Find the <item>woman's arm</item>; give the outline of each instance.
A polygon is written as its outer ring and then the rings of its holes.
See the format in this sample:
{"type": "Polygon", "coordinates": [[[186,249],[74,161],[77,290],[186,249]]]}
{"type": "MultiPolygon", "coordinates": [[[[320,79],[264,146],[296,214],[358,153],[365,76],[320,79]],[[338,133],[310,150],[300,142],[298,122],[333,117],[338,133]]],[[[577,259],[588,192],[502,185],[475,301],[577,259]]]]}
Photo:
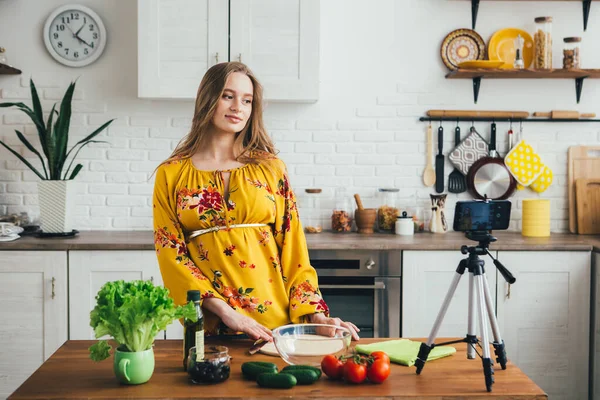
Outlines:
{"type": "Polygon", "coordinates": [[[241,314],[233,309],[223,300],[215,298],[208,298],[204,300],[203,307],[207,310],[218,316],[222,321],[226,325],[232,330],[246,333],[251,339],[262,339],[268,341],[272,341],[272,335],[270,330],[258,323],[253,319],[247,316],[241,314]]]}

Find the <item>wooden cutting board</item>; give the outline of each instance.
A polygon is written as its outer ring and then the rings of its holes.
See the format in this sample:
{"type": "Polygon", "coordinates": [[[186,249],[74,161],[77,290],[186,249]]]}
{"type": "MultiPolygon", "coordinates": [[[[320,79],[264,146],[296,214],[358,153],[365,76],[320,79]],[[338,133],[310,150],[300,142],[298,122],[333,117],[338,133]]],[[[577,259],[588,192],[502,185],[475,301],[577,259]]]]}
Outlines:
{"type": "Polygon", "coordinates": [[[579,179],[600,179],[600,146],[574,146],[569,148],[568,153],[568,185],[569,207],[569,228],[571,233],[578,233],[577,224],[577,207],[575,182],[579,179]]]}
{"type": "Polygon", "coordinates": [[[600,234],[600,178],[595,179],[578,179],[576,183],[577,222],[578,234],[600,234]]]}

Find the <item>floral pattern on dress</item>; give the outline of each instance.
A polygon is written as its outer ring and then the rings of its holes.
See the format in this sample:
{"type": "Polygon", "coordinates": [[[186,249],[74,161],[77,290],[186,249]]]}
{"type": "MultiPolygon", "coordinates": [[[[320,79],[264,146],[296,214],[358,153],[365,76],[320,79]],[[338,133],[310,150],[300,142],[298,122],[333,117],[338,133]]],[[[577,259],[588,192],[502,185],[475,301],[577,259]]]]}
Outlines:
{"type": "Polygon", "coordinates": [[[191,273],[195,277],[201,280],[206,280],[206,278],[195,264],[189,257],[187,246],[185,242],[180,235],[170,232],[167,227],[155,229],[154,236],[154,242],[157,254],[159,253],[161,248],[165,248],[176,249],[176,255],[175,259],[178,263],[182,263],[191,273]]]}
{"type": "Polygon", "coordinates": [[[298,302],[301,304],[309,304],[315,306],[316,311],[326,313],[324,314],[329,315],[329,309],[327,305],[322,298],[315,287],[307,280],[296,286],[291,288],[290,294],[290,298],[293,305],[298,303],[293,302],[298,302]]]}
{"type": "Polygon", "coordinates": [[[224,285],[221,280],[222,275],[222,271],[213,271],[214,277],[212,283],[214,288],[224,297],[226,301],[234,310],[239,308],[246,311],[251,312],[257,311],[261,314],[269,310],[266,306],[266,301],[262,304],[260,303],[260,299],[257,297],[249,295],[254,291],[254,288],[244,288],[240,286],[239,288],[224,285]]]}

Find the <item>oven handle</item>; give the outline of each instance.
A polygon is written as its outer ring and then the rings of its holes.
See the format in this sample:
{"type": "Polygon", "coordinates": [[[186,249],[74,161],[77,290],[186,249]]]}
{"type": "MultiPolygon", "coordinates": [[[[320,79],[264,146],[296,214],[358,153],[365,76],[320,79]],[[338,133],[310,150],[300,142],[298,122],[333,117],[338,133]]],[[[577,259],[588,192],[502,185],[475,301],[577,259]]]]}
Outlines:
{"type": "Polygon", "coordinates": [[[380,281],[376,282],[372,285],[331,285],[329,284],[319,285],[320,290],[321,289],[367,289],[380,290],[384,290],[386,287],[384,282],[378,282],[380,281]]]}

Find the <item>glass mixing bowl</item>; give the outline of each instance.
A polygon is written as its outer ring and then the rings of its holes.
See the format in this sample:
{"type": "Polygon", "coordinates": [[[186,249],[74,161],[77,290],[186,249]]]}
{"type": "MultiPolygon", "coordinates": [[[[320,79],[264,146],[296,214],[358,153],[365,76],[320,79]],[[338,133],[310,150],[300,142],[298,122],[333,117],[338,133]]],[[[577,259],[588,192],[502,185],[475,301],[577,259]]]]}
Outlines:
{"type": "Polygon", "coordinates": [[[291,325],[287,325],[276,328],[272,331],[274,344],[281,358],[289,364],[294,365],[308,365],[319,366],[324,355],[333,354],[337,356],[346,354],[350,345],[351,339],[351,332],[345,328],[331,325],[317,324],[295,324],[291,325]]]}

